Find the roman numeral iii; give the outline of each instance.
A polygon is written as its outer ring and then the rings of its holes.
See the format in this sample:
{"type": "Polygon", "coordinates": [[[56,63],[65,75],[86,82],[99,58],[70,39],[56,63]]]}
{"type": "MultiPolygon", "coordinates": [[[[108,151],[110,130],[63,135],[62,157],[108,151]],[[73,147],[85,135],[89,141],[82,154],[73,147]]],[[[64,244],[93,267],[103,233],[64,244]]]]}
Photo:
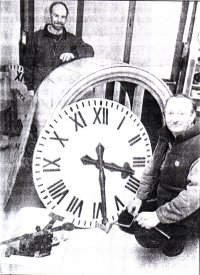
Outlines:
{"type": "Polygon", "coordinates": [[[145,157],[133,157],[133,163],[132,167],[145,167],[145,157]]]}

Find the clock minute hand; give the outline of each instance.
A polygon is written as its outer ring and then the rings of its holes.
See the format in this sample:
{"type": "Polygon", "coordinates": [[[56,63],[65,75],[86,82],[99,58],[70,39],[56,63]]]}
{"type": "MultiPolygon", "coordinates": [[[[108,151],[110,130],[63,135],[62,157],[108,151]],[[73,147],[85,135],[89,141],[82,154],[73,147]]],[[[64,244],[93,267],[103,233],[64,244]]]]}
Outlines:
{"type": "Polygon", "coordinates": [[[106,203],[105,186],[105,175],[103,165],[103,159],[104,147],[100,144],[99,143],[96,149],[97,154],[98,158],[99,177],[99,181],[101,194],[102,208],[102,215],[103,219],[102,220],[102,224],[106,226],[107,222],[108,224],[107,212],[106,203]]]}
{"type": "MultiPolygon", "coordinates": [[[[127,176],[132,175],[133,175],[135,171],[130,167],[129,163],[125,162],[122,168],[121,166],[120,166],[114,163],[110,163],[104,162],[102,160],[102,163],[103,167],[111,171],[121,172],[121,176],[124,180],[127,176]]],[[[84,165],[95,165],[98,169],[99,163],[99,161],[93,159],[87,155],[86,155],[82,157],[81,160],[84,165]]]]}

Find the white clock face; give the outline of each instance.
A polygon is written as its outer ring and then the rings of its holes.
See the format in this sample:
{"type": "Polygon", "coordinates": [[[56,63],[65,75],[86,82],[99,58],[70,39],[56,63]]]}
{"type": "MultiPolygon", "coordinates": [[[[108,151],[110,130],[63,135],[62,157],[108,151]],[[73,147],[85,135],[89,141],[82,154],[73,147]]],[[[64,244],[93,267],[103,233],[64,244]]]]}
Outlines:
{"type": "Polygon", "coordinates": [[[148,135],[144,127],[137,117],[126,107],[116,102],[104,99],[95,98],[84,100],[74,103],[55,113],[47,123],[40,135],[34,152],[33,161],[33,177],[35,186],[39,196],[45,206],[50,209],[59,210],[66,217],[69,213],[73,215],[73,222],[76,226],[88,228],[95,226],[97,220],[100,224],[102,220],[103,205],[106,205],[106,211],[107,219],[111,222],[116,221],[119,214],[126,205],[127,202],[134,197],[144,168],[151,158],[151,147],[148,135]],[[105,178],[103,179],[105,186],[105,202],[102,201],[102,181],[99,177],[100,164],[98,155],[96,150],[98,145],[103,149],[101,167],[104,171],[105,178]]]}

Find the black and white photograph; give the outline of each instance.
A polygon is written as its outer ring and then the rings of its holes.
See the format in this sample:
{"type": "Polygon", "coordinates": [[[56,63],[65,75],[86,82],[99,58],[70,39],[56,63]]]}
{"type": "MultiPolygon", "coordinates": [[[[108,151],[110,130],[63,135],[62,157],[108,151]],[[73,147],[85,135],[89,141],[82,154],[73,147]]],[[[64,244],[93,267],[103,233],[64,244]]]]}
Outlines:
{"type": "Polygon", "coordinates": [[[0,0],[0,274],[33,275],[164,275],[199,275],[200,197],[200,2],[196,1],[64,0],[0,0]]]}

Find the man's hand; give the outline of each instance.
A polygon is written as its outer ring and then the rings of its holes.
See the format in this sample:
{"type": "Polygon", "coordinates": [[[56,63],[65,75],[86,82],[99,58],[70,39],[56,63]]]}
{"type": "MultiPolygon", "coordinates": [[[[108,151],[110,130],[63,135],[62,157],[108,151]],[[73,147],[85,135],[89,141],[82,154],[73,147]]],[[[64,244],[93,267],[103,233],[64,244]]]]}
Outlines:
{"type": "Polygon", "coordinates": [[[60,60],[63,62],[67,62],[75,58],[74,54],[66,52],[66,53],[61,54],[60,56],[60,60]]]}
{"type": "Polygon", "coordinates": [[[137,215],[142,204],[142,200],[141,200],[137,198],[135,198],[135,199],[129,202],[128,201],[127,208],[128,212],[132,214],[134,217],[137,216],[137,215]]]}
{"type": "Polygon", "coordinates": [[[143,212],[139,213],[136,219],[136,220],[140,226],[145,228],[148,229],[154,228],[160,221],[159,220],[155,211],[153,212],[143,212]]]}

